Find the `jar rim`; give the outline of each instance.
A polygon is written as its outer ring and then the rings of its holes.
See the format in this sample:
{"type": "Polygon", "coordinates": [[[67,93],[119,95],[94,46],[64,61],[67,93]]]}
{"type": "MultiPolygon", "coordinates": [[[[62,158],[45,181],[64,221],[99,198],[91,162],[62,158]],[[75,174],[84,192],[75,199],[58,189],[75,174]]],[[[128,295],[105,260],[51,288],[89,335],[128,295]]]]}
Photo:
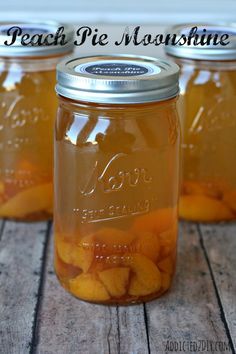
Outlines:
{"type": "Polygon", "coordinates": [[[43,57],[64,54],[68,53],[73,50],[74,28],[67,24],[61,23],[54,21],[12,21],[10,22],[0,22],[0,56],[9,58],[16,57],[43,57]],[[33,36],[37,35],[41,36],[42,43],[48,36],[52,44],[48,45],[35,44],[33,45],[28,44],[23,46],[21,37],[28,34],[33,36]],[[62,45],[58,39],[56,42],[56,37],[57,31],[62,27],[63,29],[61,34],[65,35],[65,41],[66,43],[62,45]],[[19,28],[18,33],[13,40],[13,36],[9,32],[12,27],[16,29],[19,28]],[[55,44],[52,42],[55,36],[55,44]],[[8,40],[8,45],[4,44],[8,40]],[[19,33],[21,29],[21,36],[19,33]]]}
{"type": "Polygon", "coordinates": [[[215,61],[228,61],[236,59],[236,24],[208,23],[187,23],[185,24],[179,24],[168,28],[165,34],[175,35],[176,37],[177,44],[168,43],[165,47],[165,51],[168,55],[181,58],[190,59],[202,60],[215,61]],[[184,42],[183,36],[189,36],[193,28],[197,28],[195,35],[199,35],[198,44],[200,40],[200,36],[205,36],[204,39],[205,43],[208,38],[212,38],[212,41],[209,41],[209,44],[199,45],[194,44],[194,37],[185,43],[181,43],[181,37],[184,42]],[[213,36],[222,36],[226,34],[228,35],[228,45],[213,44],[213,36]],[[212,37],[206,37],[211,35],[212,37]]]}
{"type": "Polygon", "coordinates": [[[144,56],[126,55],[97,55],[99,56],[73,57],[67,58],[59,63],[57,67],[57,80],[56,91],[59,95],[76,100],[98,103],[125,104],[130,104],[161,101],[177,96],[179,92],[179,86],[178,82],[179,76],[179,69],[178,65],[165,59],[144,56]]]}

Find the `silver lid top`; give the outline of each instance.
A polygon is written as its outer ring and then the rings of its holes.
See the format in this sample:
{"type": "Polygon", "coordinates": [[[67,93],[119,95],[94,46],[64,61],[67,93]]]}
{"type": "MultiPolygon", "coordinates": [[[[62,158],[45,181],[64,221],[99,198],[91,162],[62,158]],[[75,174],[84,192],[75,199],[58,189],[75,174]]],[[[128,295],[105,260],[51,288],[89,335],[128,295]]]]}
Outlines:
{"type": "Polygon", "coordinates": [[[30,21],[28,22],[0,22],[0,56],[5,57],[39,57],[57,55],[70,52],[73,50],[74,31],[72,26],[66,25],[52,21],[42,22],[30,21]],[[53,42],[56,38],[57,31],[61,27],[63,27],[63,32],[59,32],[65,35],[66,44],[61,45],[61,41],[62,37],[59,36],[57,43],[53,42]],[[37,40],[40,36],[43,44],[46,39],[48,43],[54,43],[51,45],[42,44],[42,45],[37,44],[37,40]],[[22,38],[25,34],[24,40],[27,45],[22,45],[22,38]],[[28,44],[31,38],[33,39],[34,45],[28,44]],[[8,44],[13,43],[10,45],[6,45],[6,40],[8,44]],[[30,34],[30,38],[25,38],[30,34]],[[51,33],[53,35],[52,39],[51,33]]]}
{"type": "Polygon", "coordinates": [[[220,44],[214,45],[213,40],[210,41],[210,45],[194,45],[194,38],[192,38],[191,42],[181,45],[181,39],[178,45],[173,45],[170,44],[165,46],[165,50],[167,54],[182,58],[190,59],[205,60],[217,61],[232,60],[236,60],[236,26],[231,25],[215,24],[195,24],[192,23],[188,24],[180,24],[167,29],[166,33],[173,35],[173,34],[177,34],[176,40],[180,39],[182,35],[189,36],[189,32],[193,27],[197,27],[197,31],[196,34],[200,35],[205,35],[204,39],[206,40],[208,35],[218,35],[218,43],[221,36],[228,33],[229,38],[223,42],[230,42],[226,45],[222,45],[220,44]]]}
{"type": "Polygon", "coordinates": [[[152,102],[164,100],[174,97],[178,94],[179,90],[178,80],[179,76],[179,67],[175,64],[168,61],[168,60],[142,56],[124,55],[103,55],[99,56],[93,56],[77,58],[68,58],[59,63],[57,67],[57,77],[58,83],[55,89],[59,95],[76,100],[89,102],[119,104],[121,103],[126,104],[152,102]]]}

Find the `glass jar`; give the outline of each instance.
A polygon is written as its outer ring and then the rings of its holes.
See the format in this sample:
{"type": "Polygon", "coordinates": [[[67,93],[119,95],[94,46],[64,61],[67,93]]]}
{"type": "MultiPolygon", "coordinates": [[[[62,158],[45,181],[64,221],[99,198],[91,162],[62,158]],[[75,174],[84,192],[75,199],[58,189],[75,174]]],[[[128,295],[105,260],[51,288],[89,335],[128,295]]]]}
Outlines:
{"type": "MultiPolygon", "coordinates": [[[[174,56],[174,60],[180,67],[180,93],[179,106],[182,129],[182,152],[183,160],[182,183],[179,211],[179,215],[184,219],[203,222],[226,221],[236,219],[236,166],[235,162],[236,146],[236,49],[235,41],[236,35],[236,28],[220,26],[200,25],[197,33],[202,34],[204,29],[206,29],[205,35],[216,33],[220,35],[224,33],[230,34],[228,46],[188,46],[166,46],[167,54],[174,56]]],[[[187,33],[192,24],[173,27],[169,32],[180,34],[187,33]]]]}
{"type": "MultiPolygon", "coordinates": [[[[52,186],[53,146],[53,130],[57,104],[57,100],[54,89],[55,85],[56,65],[61,58],[72,51],[73,30],[65,25],[65,32],[68,38],[68,44],[64,46],[22,46],[19,37],[13,45],[7,47],[4,43],[5,39],[10,40],[6,32],[14,25],[9,23],[0,24],[0,217],[10,218],[22,220],[35,220],[48,219],[52,214],[53,190],[52,186]]],[[[21,23],[16,25],[21,28],[23,33],[41,34],[55,33],[60,25],[56,23],[21,23]]]]}
{"type": "Polygon", "coordinates": [[[160,296],[170,287],[175,268],[176,256],[178,186],[179,176],[179,127],[176,109],[176,97],[178,93],[178,67],[174,64],[149,57],[117,56],[101,56],[67,60],[59,64],[57,92],[59,96],[59,106],[55,134],[55,207],[54,211],[55,249],[55,270],[61,284],[73,295],[83,300],[104,304],[121,303],[126,304],[149,300],[160,296]]]}

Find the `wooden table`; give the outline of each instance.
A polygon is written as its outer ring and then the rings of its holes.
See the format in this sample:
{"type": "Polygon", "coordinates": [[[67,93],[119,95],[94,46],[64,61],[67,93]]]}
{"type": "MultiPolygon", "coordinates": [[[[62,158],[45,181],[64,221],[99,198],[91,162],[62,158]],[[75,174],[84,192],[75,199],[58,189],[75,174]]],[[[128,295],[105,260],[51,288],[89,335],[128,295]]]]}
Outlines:
{"type": "Polygon", "coordinates": [[[52,354],[111,354],[184,353],[236,353],[236,224],[212,225],[182,224],[180,228],[180,235],[178,265],[174,284],[170,292],[158,300],[144,304],[126,307],[111,307],[89,304],[78,300],[69,295],[59,284],[54,274],[52,260],[52,223],[19,223],[8,221],[0,221],[0,354],[25,354],[29,353],[52,354]]]}

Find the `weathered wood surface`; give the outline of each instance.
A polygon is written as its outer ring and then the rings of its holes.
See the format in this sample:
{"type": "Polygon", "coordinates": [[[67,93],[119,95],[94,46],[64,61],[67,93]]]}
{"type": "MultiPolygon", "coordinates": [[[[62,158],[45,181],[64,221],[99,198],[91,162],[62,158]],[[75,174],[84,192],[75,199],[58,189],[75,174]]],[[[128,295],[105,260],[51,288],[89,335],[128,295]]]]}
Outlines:
{"type": "MultiPolygon", "coordinates": [[[[175,342],[185,342],[190,344],[190,341],[196,341],[199,346],[201,340],[204,342],[211,340],[228,344],[229,339],[226,332],[222,316],[206,259],[201,245],[201,241],[196,225],[186,224],[181,225],[180,230],[178,260],[177,272],[173,286],[172,291],[162,298],[146,305],[148,315],[150,346],[152,353],[169,353],[164,349],[175,342]]],[[[232,347],[227,353],[232,353],[232,347]]],[[[215,350],[211,353],[218,353],[215,350]]]]}
{"type": "Polygon", "coordinates": [[[1,226],[0,259],[0,352],[4,354],[24,354],[29,353],[31,344],[36,311],[37,307],[40,284],[40,279],[45,238],[47,230],[47,223],[41,223],[27,224],[11,222],[6,222],[1,226]]]}
{"type": "Polygon", "coordinates": [[[53,271],[52,230],[47,223],[26,224],[0,221],[0,354],[16,353],[23,354],[31,353],[50,354],[147,354],[182,353],[180,345],[186,344],[185,353],[203,353],[207,350],[196,350],[194,345],[207,346],[211,340],[214,346],[207,349],[211,353],[235,353],[236,323],[236,281],[235,277],[236,267],[236,225],[210,225],[181,224],[177,273],[171,291],[160,299],[146,304],[127,307],[111,307],[88,304],[72,297],[60,286],[53,271]],[[224,346],[224,351],[214,347],[217,342],[224,346]]]}
{"type": "Polygon", "coordinates": [[[215,227],[203,225],[199,225],[199,231],[201,240],[212,275],[213,281],[217,294],[220,306],[224,312],[224,320],[232,337],[234,346],[236,349],[236,224],[233,223],[226,226],[224,225],[219,225],[215,227]]]}

